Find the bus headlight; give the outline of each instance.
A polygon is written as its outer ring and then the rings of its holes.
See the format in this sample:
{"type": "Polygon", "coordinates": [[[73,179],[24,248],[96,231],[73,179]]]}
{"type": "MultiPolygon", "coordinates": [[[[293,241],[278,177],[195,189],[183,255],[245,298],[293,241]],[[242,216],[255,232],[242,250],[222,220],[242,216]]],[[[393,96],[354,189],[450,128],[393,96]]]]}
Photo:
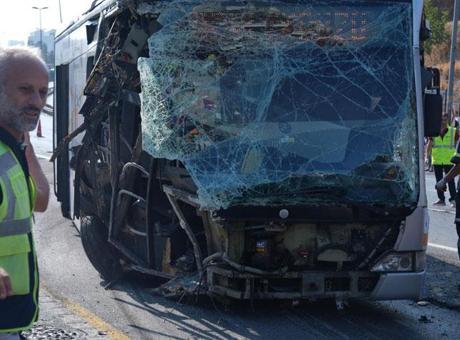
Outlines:
{"type": "Polygon", "coordinates": [[[413,253],[390,253],[385,255],[377,261],[374,265],[371,270],[373,272],[404,272],[413,271],[413,263],[414,265],[413,257],[413,253]]]}

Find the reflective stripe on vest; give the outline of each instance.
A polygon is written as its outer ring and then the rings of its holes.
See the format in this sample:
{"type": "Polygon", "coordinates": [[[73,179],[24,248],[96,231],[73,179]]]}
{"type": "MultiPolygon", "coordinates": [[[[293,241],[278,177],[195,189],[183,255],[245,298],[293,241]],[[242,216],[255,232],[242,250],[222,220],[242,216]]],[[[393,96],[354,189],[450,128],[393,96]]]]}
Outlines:
{"type": "Polygon", "coordinates": [[[455,135],[456,129],[449,126],[447,131],[443,138],[439,137],[435,137],[433,141],[432,154],[432,165],[451,165],[451,159],[456,152],[455,147],[455,135]]]}
{"type": "Polygon", "coordinates": [[[31,232],[31,213],[28,189],[27,184],[23,175],[21,176],[22,170],[12,151],[9,150],[3,147],[0,147],[0,152],[5,151],[0,156],[0,177],[2,181],[3,204],[7,207],[5,216],[0,219],[0,237],[26,234],[31,232]],[[27,204],[18,200],[18,194],[27,196],[27,204]],[[16,188],[13,188],[13,178],[12,174],[18,176],[14,176],[14,180],[19,183],[16,188]],[[14,167],[21,173],[15,173],[14,167]],[[27,192],[17,192],[25,190],[27,192]]]}

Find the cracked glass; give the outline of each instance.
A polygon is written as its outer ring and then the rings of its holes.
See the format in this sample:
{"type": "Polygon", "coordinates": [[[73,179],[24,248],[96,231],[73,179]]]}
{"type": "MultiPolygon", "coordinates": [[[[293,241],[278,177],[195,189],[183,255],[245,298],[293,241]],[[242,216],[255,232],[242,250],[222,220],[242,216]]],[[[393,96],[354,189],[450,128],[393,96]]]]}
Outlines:
{"type": "Polygon", "coordinates": [[[197,194],[202,207],[208,209],[226,208],[237,205],[260,205],[264,206],[362,204],[368,205],[413,206],[418,198],[418,162],[416,118],[412,49],[412,26],[411,3],[400,1],[192,1],[159,2],[150,6],[149,11],[156,13],[160,29],[149,38],[150,58],[140,58],[138,64],[142,86],[142,118],[143,148],[154,157],[181,161],[197,186],[197,194]]]}

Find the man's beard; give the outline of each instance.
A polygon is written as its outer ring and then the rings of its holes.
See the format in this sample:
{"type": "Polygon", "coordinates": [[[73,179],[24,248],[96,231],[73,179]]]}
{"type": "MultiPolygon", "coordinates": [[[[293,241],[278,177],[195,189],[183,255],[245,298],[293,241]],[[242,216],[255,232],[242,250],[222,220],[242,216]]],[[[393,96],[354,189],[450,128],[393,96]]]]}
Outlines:
{"type": "Polygon", "coordinates": [[[39,109],[34,107],[26,107],[20,108],[16,107],[4,92],[5,91],[0,91],[0,124],[3,124],[17,131],[22,132],[33,131],[36,127],[39,119],[40,113],[39,109]],[[25,112],[33,112],[37,112],[37,116],[31,117],[27,116],[25,112]]]}

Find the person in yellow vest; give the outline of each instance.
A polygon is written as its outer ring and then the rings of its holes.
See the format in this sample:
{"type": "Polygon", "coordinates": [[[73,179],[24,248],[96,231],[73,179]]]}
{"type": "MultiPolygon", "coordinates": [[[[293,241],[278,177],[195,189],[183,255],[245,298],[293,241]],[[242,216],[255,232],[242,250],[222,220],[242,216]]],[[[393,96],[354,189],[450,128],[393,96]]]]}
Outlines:
{"type": "MultiPolygon", "coordinates": [[[[451,169],[453,165],[451,161],[452,156],[455,154],[456,150],[455,146],[458,139],[458,134],[457,129],[449,125],[447,116],[443,115],[441,130],[440,136],[429,139],[427,150],[428,156],[431,152],[431,161],[437,182],[441,180],[451,169]]],[[[456,191],[454,179],[447,183],[450,196],[449,201],[452,206],[455,206],[456,191]]],[[[440,190],[437,190],[438,200],[432,205],[442,206],[446,205],[444,191],[440,190]]]]}
{"type": "Polygon", "coordinates": [[[32,211],[44,212],[47,208],[49,197],[49,184],[40,166],[29,138],[28,132],[34,130],[37,124],[41,110],[46,103],[48,87],[48,70],[46,65],[34,49],[23,48],[0,48],[0,340],[19,339],[19,332],[30,328],[38,317],[38,271],[32,232],[32,211]]]}

